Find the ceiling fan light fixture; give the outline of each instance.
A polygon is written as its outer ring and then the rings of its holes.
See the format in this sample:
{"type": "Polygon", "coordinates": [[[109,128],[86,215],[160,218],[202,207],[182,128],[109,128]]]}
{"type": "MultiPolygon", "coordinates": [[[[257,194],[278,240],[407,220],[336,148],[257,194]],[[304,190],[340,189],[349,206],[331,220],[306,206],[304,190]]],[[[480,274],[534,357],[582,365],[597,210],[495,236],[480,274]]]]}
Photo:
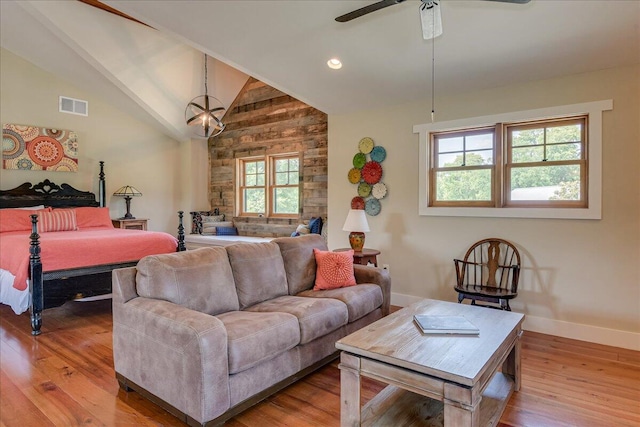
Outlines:
{"type": "Polygon", "coordinates": [[[421,0],[423,4],[419,5],[423,36],[425,40],[433,39],[443,34],[442,25],[440,1],[432,0],[421,0]]]}
{"type": "Polygon", "coordinates": [[[340,60],[337,58],[332,58],[327,61],[327,63],[328,67],[336,70],[342,68],[342,64],[340,60]]]}

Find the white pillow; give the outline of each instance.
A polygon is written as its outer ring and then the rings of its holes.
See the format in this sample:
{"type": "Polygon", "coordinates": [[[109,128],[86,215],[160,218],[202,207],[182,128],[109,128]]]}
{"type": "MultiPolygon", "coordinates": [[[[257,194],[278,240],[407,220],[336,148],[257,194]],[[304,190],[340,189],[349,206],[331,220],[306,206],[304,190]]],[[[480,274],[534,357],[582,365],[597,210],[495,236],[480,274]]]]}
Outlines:
{"type": "Polygon", "coordinates": [[[310,234],[310,229],[308,225],[303,224],[299,224],[297,228],[296,229],[296,233],[298,233],[301,235],[310,234]]]}
{"type": "Polygon", "coordinates": [[[45,206],[43,205],[37,205],[39,206],[24,207],[12,208],[14,209],[31,210],[40,210],[45,209],[45,206]]]}
{"type": "Polygon", "coordinates": [[[225,218],[225,215],[223,214],[221,215],[207,216],[203,215],[202,217],[202,221],[203,223],[208,222],[206,223],[217,222],[223,222],[225,218]]]}

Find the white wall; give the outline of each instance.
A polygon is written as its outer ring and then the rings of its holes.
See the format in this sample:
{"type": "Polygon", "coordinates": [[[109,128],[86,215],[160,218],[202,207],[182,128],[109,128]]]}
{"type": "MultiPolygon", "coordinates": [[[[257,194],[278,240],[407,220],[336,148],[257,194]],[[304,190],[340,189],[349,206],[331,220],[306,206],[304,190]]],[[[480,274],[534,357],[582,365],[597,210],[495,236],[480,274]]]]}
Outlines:
{"type": "Polygon", "coordinates": [[[436,120],[442,121],[609,99],[613,99],[614,109],[603,114],[603,220],[504,219],[496,218],[429,217],[418,216],[418,135],[412,133],[413,125],[430,122],[430,100],[376,110],[329,116],[329,246],[333,248],[348,246],[347,232],[340,230],[357,187],[348,182],[347,174],[361,138],[367,135],[387,150],[387,157],[383,163],[383,179],[389,191],[379,216],[368,217],[371,230],[366,236],[366,247],[381,249],[379,262],[389,264],[392,281],[393,303],[403,305],[421,297],[455,301],[453,258],[462,256],[469,245],[480,239],[493,236],[506,238],[517,245],[523,257],[523,268],[518,297],[512,304],[513,311],[526,313],[525,329],[640,350],[640,66],[608,70],[494,89],[436,100],[436,120]]]}
{"type": "Polygon", "coordinates": [[[13,188],[25,182],[37,183],[46,178],[58,184],[65,182],[80,190],[98,191],[98,161],[104,160],[107,183],[107,204],[110,208],[112,218],[122,217],[126,211],[124,199],[110,195],[122,185],[132,185],[143,193],[142,197],[134,198],[131,203],[132,214],[139,218],[149,218],[149,230],[165,231],[175,235],[177,228],[177,210],[182,209],[188,211],[191,204],[190,199],[181,200],[184,185],[188,186],[188,175],[183,175],[182,156],[191,151],[183,149],[187,143],[180,143],[146,124],[132,118],[95,95],[81,90],[3,49],[0,52],[0,122],[13,123],[73,130],[78,134],[79,148],[79,173],[59,172],[0,170],[0,189],[13,188]],[[89,101],[89,117],[58,113],[58,99],[60,95],[89,101]]]}

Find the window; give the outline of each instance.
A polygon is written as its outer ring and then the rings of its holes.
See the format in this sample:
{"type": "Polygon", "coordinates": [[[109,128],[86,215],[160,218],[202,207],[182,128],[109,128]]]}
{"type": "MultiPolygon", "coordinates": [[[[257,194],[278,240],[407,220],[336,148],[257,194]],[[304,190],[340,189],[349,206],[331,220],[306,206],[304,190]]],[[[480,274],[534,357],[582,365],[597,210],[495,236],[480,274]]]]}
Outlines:
{"type": "Polygon", "coordinates": [[[587,118],[584,116],[579,118],[506,126],[508,153],[505,168],[506,206],[534,206],[587,208],[586,188],[587,184],[586,134],[585,130],[587,118]]]}
{"type": "Polygon", "coordinates": [[[525,206],[583,208],[587,206],[586,196],[587,162],[585,154],[586,140],[585,136],[586,116],[575,118],[504,124],[500,123],[490,128],[431,133],[432,164],[430,170],[431,177],[430,206],[505,207],[525,206]],[[507,153],[504,163],[495,160],[502,158],[503,149],[507,153]]]}
{"type": "Polygon", "coordinates": [[[239,180],[239,215],[244,216],[295,217],[299,215],[299,205],[300,158],[298,154],[286,154],[288,155],[252,157],[238,160],[239,180]]]}
{"type": "Polygon", "coordinates": [[[432,155],[431,180],[432,184],[430,206],[493,206],[495,197],[495,162],[496,154],[494,128],[455,132],[447,132],[432,134],[432,155]]]}
{"type": "Polygon", "coordinates": [[[560,218],[601,219],[602,143],[602,113],[613,108],[612,100],[586,103],[414,126],[414,132],[420,134],[420,158],[419,207],[421,215],[449,216],[560,218]]]}

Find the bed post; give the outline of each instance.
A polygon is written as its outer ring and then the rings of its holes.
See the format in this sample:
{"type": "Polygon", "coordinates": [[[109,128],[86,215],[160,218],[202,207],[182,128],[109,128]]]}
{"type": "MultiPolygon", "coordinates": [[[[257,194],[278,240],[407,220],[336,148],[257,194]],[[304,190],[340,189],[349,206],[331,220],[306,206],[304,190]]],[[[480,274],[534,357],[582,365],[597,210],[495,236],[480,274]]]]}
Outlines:
{"type": "Polygon", "coordinates": [[[32,335],[40,335],[42,322],[41,316],[44,304],[43,295],[43,284],[42,265],[40,255],[41,249],[39,243],[39,235],[37,231],[38,214],[31,215],[32,231],[30,238],[29,281],[29,289],[31,297],[30,304],[30,310],[32,331],[32,335]]]}
{"type": "Polygon", "coordinates": [[[99,177],[99,201],[100,207],[105,207],[106,205],[106,193],[105,182],[104,165],[104,161],[99,161],[100,168],[99,177]]]}
{"type": "Polygon", "coordinates": [[[178,233],[178,243],[177,250],[178,252],[182,251],[186,251],[185,241],[184,240],[185,238],[183,222],[183,211],[178,211],[179,220],[178,233]]]}

